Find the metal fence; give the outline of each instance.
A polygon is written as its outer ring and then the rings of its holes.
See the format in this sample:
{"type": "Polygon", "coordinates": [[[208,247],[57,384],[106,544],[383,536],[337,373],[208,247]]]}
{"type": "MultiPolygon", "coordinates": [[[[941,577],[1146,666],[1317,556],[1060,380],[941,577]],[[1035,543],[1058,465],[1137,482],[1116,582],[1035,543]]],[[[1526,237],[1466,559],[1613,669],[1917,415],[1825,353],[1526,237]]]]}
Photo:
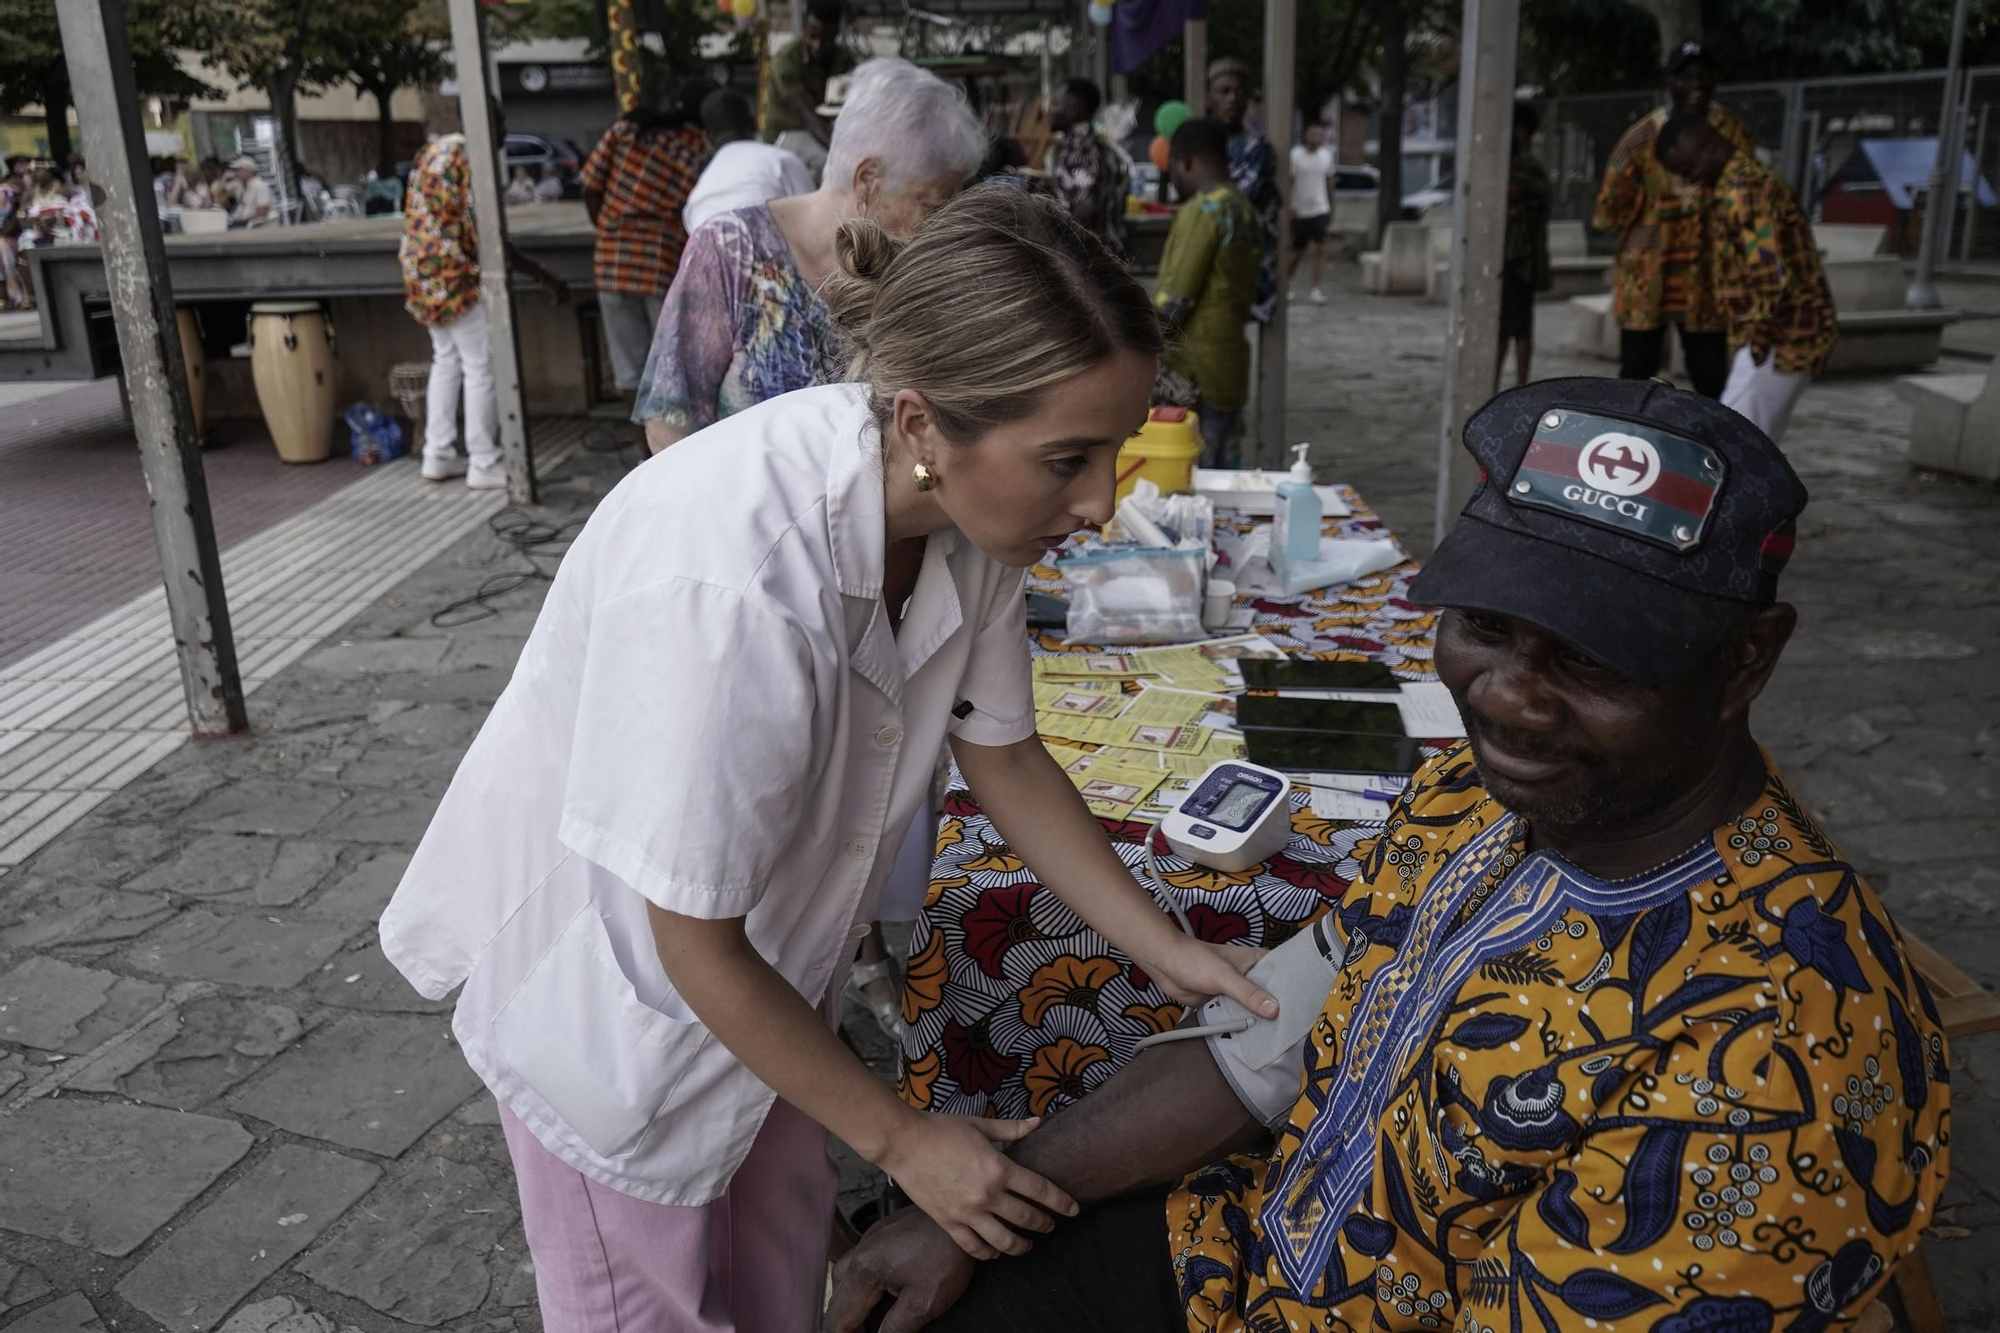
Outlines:
{"type": "MultiPolygon", "coordinates": [[[[1864,138],[1935,137],[1944,87],[1944,70],[1906,73],[1721,86],[1715,97],[1741,115],[1755,137],[1760,155],[1790,181],[1810,216],[1818,220],[1829,184],[1864,138]]],[[[1662,103],[1660,95],[1650,90],[1545,99],[1535,151],[1549,167],[1557,189],[1556,217],[1589,219],[1601,176],[1614,145],[1634,121],[1662,103]]],[[[2000,189],[2000,65],[1969,69],[1964,87],[1964,147],[1973,154],[1981,179],[2000,189]]],[[[2000,209],[1980,208],[1969,191],[1961,192],[1947,257],[1959,261],[2000,259],[2000,209]]],[[[1892,223],[1890,249],[1910,254],[1916,249],[1918,209],[1892,223]]]]}

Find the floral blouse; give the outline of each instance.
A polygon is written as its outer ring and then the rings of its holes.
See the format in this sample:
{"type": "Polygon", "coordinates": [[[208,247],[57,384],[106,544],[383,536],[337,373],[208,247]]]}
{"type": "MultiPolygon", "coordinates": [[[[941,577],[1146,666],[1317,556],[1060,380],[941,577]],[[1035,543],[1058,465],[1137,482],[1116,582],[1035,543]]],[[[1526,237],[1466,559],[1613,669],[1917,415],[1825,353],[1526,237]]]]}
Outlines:
{"type": "Polygon", "coordinates": [[[398,252],[406,292],[406,308],[424,327],[444,327],[461,317],[479,298],[478,238],[472,207],[470,169],[463,135],[454,134],[437,137],[420,151],[411,172],[404,208],[404,232],[398,252]]]}
{"type": "Polygon", "coordinates": [[[759,205],[716,216],[697,230],[688,241],[663,306],[635,404],[633,421],[657,420],[689,433],[774,396],[839,378],[836,344],[825,303],[800,275],[790,249],[765,206],[759,205]]]}
{"type": "Polygon", "coordinates": [[[1528,850],[1523,824],[1484,793],[1468,749],[1456,748],[1423,771],[1362,863],[1366,873],[1336,912],[1346,940],[1333,992],[1307,1044],[1302,1092],[1269,1157],[1238,1156],[1190,1177],[1168,1201],[1169,1245],[1190,1331],[1288,1333],[1292,1330],[1603,1330],[1607,1333],[1817,1333],[1856,1316],[1928,1223],[1946,1178],[1949,1132],[1947,1056],[1936,1013],[1882,905],[1775,775],[1743,815],[1666,865],[1629,881],[1598,881],[1550,852],[1528,850]]]}

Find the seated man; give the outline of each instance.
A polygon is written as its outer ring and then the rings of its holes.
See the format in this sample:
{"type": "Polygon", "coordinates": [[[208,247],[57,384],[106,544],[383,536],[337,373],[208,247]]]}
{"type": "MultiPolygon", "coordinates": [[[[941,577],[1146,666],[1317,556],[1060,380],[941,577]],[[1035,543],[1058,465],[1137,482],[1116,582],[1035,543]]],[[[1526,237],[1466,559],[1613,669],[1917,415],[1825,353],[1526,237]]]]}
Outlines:
{"type": "Polygon", "coordinates": [[[1487,479],[1413,587],[1413,597],[1443,607],[1435,660],[1471,735],[1417,775],[1341,904],[1306,934],[1328,996],[1319,1015],[1280,1014],[1303,1039],[1258,1069],[1253,1031],[1159,1046],[1017,1145],[1014,1155],[1085,1205],[1083,1215],[982,1268],[915,1210],[891,1217],[841,1264],[828,1327],[853,1330],[888,1296],[882,1330],[1418,1330],[1647,1330],[1659,1333],[1828,1329],[1860,1313],[1930,1220],[1947,1173],[1947,1055],[1931,1002],[1880,902],[1812,821],[1753,738],[1748,717],[1796,622],[1776,590],[1806,493],[1778,450],[1716,402],[1645,381],[1547,380],[1493,399],[1464,433],[1487,479]]]}

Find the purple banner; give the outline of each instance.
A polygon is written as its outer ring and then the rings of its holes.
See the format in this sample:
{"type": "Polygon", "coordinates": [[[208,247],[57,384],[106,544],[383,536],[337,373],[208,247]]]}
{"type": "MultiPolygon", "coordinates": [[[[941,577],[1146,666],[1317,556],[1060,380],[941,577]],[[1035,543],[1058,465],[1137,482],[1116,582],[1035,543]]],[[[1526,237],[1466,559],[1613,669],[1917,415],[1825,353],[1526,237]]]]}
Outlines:
{"type": "Polygon", "coordinates": [[[1207,0],[1117,0],[1110,30],[1110,67],[1115,74],[1127,74],[1139,67],[1167,42],[1181,35],[1183,26],[1187,21],[1207,18],[1207,0]]]}

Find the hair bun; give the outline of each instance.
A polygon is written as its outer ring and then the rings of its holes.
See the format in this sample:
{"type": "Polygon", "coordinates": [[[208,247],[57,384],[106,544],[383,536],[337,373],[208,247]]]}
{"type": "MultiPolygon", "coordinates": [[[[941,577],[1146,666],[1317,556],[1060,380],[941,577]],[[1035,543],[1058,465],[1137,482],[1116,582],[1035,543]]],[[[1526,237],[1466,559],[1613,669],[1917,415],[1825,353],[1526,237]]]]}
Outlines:
{"type": "Polygon", "coordinates": [[[822,296],[834,321],[857,346],[865,345],[865,329],[872,318],[879,290],[904,245],[871,220],[854,218],[839,225],[834,238],[836,270],[823,285],[822,296]]]}

